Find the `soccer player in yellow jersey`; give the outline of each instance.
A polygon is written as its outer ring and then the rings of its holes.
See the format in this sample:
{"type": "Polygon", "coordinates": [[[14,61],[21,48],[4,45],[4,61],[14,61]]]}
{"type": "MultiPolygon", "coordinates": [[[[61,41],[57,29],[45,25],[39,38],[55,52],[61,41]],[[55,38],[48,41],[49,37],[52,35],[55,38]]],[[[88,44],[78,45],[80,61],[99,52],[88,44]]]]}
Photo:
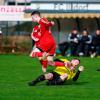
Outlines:
{"type": "Polygon", "coordinates": [[[41,81],[48,80],[47,85],[60,85],[64,83],[65,81],[70,80],[77,81],[77,80],[79,76],[81,71],[82,72],[84,69],[84,67],[82,66],[79,67],[77,73],[76,70],[77,66],[80,64],[80,60],[79,60],[75,58],[73,59],[70,61],[69,61],[66,59],[57,59],[53,62],[50,62],[49,65],[54,66],[55,66],[55,69],[51,72],[40,76],[36,79],[31,82],[29,82],[29,85],[32,86],[36,85],[37,83],[41,81]]]}

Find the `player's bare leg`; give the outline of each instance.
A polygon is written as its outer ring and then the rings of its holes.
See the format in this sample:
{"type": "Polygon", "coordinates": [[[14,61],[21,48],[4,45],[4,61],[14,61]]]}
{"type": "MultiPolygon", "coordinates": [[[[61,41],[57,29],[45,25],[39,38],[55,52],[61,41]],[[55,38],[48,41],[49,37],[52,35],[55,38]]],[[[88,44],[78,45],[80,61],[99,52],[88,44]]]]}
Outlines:
{"type": "Polygon", "coordinates": [[[40,53],[41,55],[41,51],[37,48],[34,48],[31,52],[29,56],[32,57],[38,57],[40,55],[41,57],[40,53]],[[38,53],[39,53],[39,54],[38,55],[38,53]]]}
{"type": "Polygon", "coordinates": [[[60,77],[63,82],[66,78],[67,80],[68,74],[67,73],[60,76],[60,77]]]}
{"type": "Polygon", "coordinates": [[[42,68],[43,73],[46,73],[47,67],[46,69],[43,65],[42,68]]]}

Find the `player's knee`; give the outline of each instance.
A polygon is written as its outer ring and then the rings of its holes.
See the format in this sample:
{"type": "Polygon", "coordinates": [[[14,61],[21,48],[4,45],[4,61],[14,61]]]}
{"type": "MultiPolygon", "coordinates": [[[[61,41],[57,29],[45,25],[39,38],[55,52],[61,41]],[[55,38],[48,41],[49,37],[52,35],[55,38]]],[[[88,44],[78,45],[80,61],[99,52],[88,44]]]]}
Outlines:
{"type": "Polygon", "coordinates": [[[33,58],[35,57],[35,52],[32,51],[29,56],[33,58]]]}
{"type": "Polygon", "coordinates": [[[53,74],[51,73],[47,73],[49,74],[45,74],[45,79],[48,80],[52,80],[53,78],[53,74]]]}
{"type": "Polygon", "coordinates": [[[32,53],[31,52],[29,56],[32,57],[32,53]]]}
{"type": "Polygon", "coordinates": [[[39,60],[42,60],[42,57],[38,57],[39,60]]]}
{"type": "Polygon", "coordinates": [[[53,61],[53,57],[49,56],[47,58],[48,61],[53,61]]]}
{"type": "Polygon", "coordinates": [[[66,78],[67,80],[68,74],[63,74],[65,75],[61,75],[60,78],[64,81],[66,78]]]}

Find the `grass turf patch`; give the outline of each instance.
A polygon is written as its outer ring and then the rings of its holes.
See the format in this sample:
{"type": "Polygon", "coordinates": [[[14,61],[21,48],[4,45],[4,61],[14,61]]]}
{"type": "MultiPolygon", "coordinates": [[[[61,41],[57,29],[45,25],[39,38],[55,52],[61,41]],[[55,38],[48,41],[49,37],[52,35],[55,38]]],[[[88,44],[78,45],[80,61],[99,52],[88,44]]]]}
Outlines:
{"type": "MultiPolygon", "coordinates": [[[[66,100],[64,99],[73,100],[83,100],[81,99],[88,100],[99,100],[100,96],[100,73],[99,71],[95,71],[99,68],[100,68],[100,58],[92,58],[94,59],[84,57],[82,58],[78,58],[81,60],[81,64],[79,65],[83,65],[85,66],[85,70],[80,76],[78,81],[74,83],[69,83],[64,85],[58,86],[47,86],[46,87],[45,82],[43,82],[32,87],[29,87],[27,83],[35,78],[39,75],[42,74],[41,67],[41,66],[38,60],[36,59],[29,58],[27,55],[11,55],[7,54],[9,55],[0,55],[0,100],[39,100],[66,100]]],[[[48,67],[48,71],[53,69],[53,67],[48,67]]],[[[72,57],[68,58],[71,59],[71,58],[72,57]]]]}

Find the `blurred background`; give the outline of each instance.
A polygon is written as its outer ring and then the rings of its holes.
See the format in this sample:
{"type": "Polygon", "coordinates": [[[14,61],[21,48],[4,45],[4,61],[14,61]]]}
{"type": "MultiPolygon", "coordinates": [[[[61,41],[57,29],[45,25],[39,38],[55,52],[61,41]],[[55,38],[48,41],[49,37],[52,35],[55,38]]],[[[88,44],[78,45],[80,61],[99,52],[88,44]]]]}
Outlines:
{"type": "Polygon", "coordinates": [[[57,44],[57,48],[56,53],[65,56],[89,56],[93,57],[98,56],[100,55],[100,1],[98,0],[50,0],[4,0],[0,0],[0,53],[29,53],[31,50],[34,43],[31,39],[30,35],[32,31],[33,27],[38,23],[33,23],[31,19],[31,12],[35,10],[39,10],[42,14],[42,16],[47,18],[51,21],[52,19],[55,23],[55,25],[52,29],[52,32],[55,38],[57,44]],[[73,35],[74,33],[78,35],[73,35]],[[86,33],[88,35],[83,35],[86,33]]]}

